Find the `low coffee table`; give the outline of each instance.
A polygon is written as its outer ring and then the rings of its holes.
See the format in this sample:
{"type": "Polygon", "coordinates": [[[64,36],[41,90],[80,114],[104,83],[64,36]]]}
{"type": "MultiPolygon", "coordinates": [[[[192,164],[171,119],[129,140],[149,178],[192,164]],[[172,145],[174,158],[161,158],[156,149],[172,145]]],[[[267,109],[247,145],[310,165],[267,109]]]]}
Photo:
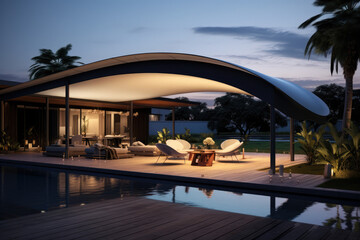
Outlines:
{"type": "Polygon", "coordinates": [[[194,151],[189,153],[189,161],[190,159],[192,161],[191,165],[196,166],[212,166],[212,164],[215,158],[215,151],[211,150],[203,150],[201,151],[194,151]]]}

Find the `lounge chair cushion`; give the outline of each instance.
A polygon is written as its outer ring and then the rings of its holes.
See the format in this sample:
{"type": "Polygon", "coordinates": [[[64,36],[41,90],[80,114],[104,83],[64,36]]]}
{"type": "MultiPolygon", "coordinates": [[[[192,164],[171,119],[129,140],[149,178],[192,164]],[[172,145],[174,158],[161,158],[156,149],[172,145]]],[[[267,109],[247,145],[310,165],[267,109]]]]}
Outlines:
{"type": "Polygon", "coordinates": [[[181,150],[190,150],[191,148],[191,144],[187,141],[183,139],[177,139],[175,140],[179,142],[183,145],[183,149],[181,150]]]}
{"type": "Polygon", "coordinates": [[[145,144],[140,141],[137,141],[133,143],[132,146],[147,146],[145,144]]]}
{"type": "Polygon", "coordinates": [[[235,139],[228,139],[224,141],[223,141],[220,146],[222,150],[223,149],[224,149],[233,144],[237,142],[239,142],[239,140],[235,139]]]}
{"type": "Polygon", "coordinates": [[[136,155],[140,155],[147,156],[145,155],[151,156],[158,155],[159,153],[159,151],[156,146],[152,145],[148,145],[144,146],[129,146],[128,148],[131,153],[136,155]]]}
{"type": "Polygon", "coordinates": [[[176,150],[177,151],[182,151],[184,149],[184,145],[178,141],[176,140],[170,139],[166,141],[166,145],[167,145],[176,150]]]}

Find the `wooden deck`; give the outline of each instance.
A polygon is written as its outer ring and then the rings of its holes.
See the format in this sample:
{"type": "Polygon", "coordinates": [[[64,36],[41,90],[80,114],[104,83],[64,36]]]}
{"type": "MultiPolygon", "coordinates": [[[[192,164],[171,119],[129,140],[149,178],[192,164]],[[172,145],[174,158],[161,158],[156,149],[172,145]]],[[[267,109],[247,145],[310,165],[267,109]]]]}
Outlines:
{"type": "Polygon", "coordinates": [[[325,227],[246,215],[198,208],[183,205],[140,198],[126,198],[122,199],[115,199],[79,206],[56,210],[45,213],[26,216],[0,222],[0,239],[84,239],[88,240],[93,239],[203,239],[309,239],[360,239],[360,233],[342,230],[338,230],[325,227]]]}
{"type": "MultiPolygon", "coordinates": [[[[155,164],[157,157],[147,156],[137,156],[130,158],[115,160],[95,160],[82,157],[77,157],[73,160],[69,159],[64,160],[54,157],[45,157],[38,153],[15,153],[17,154],[0,155],[0,159],[14,160],[18,160],[27,162],[51,164],[67,166],[76,166],[99,169],[107,169],[123,171],[145,173],[187,177],[242,182],[265,184],[280,184],[284,186],[313,187],[324,182],[323,176],[309,175],[303,175],[293,174],[290,180],[287,173],[283,179],[275,177],[271,179],[266,171],[257,171],[260,169],[268,168],[270,164],[270,155],[265,153],[246,153],[245,159],[238,155],[239,161],[234,161],[229,158],[219,158],[211,167],[203,166],[191,166],[191,162],[179,160],[169,160],[162,164],[164,157],[161,157],[158,164],[155,164]]],[[[291,162],[288,154],[276,154],[276,165],[282,164],[286,166],[284,167],[306,162],[304,155],[296,155],[295,161],[291,162]]]]}

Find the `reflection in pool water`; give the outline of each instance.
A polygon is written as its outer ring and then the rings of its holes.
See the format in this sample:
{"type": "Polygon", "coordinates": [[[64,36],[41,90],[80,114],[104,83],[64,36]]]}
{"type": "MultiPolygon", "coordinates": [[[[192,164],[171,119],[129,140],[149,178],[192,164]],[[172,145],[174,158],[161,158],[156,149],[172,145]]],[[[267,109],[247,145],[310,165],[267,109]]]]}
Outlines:
{"type": "Polygon", "coordinates": [[[187,205],[207,208],[264,217],[268,217],[320,225],[325,225],[338,228],[355,230],[359,230],[360,225],[359,206],[346,206],[312,201],[307,199],[277,197],[264,194],[251,194],[243,192],[218,190],[201,187],[193,187],[178,185],[174,183],[154,181],[148,179],[111,177],[81,174],[42,168],[26,168],[0,165],[0,220],[39,212],[114,198],[133,196],[140,196],[163,201],[169,201],[187,205]]]}

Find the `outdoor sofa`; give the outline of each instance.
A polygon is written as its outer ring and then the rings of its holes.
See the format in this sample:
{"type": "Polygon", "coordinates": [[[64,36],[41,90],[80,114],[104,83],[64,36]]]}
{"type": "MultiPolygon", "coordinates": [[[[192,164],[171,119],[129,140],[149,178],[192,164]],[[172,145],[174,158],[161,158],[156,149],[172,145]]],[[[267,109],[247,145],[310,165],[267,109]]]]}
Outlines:
{"type": "MultiPolygon", "coordinates": [[[[63,157],[65,154],[65,144],[53,144],[51,145],[46,147],[44,152],[43,155],[48,156],[59,157],[63,157]]],[[[82,156],[86,155],[86,151],[87,147],[86,145],[80,145],[74,144],[76,145],[69,145],[69,156],[82,156]]]]}
{"type": "Polygon", "coordinates": [[[128,148],[130,152],[131,153],[136,155],[147,156],[156,156],[160,154],[160,152],[156,146],[154,145],[146,145],[139,141],[132,143],[132,146],[129,146],[128,148]]]}
{"type": "Polygon", "coordinates": [[[103,159],[112,159],[129,158],[133,156],[132,154],[128,154],[128,152],[129,152],[127,148],[114,147],[110,147],[99,143],[95,143],[89,148],[85,149],[87,159],[88,158],[103,159]]]}

